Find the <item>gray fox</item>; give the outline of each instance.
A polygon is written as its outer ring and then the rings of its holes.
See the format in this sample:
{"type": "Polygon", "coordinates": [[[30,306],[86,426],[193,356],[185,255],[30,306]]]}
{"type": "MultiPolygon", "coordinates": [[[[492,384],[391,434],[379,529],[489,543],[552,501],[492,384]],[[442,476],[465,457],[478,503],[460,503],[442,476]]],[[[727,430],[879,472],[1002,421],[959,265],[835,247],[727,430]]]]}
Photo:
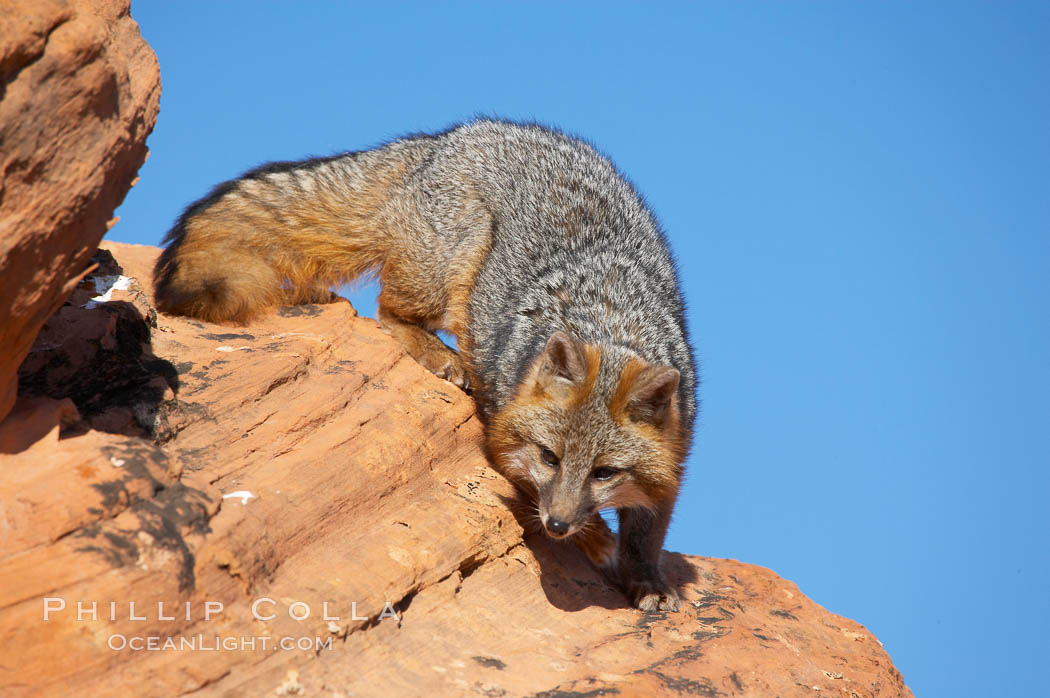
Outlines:
{"type": "Polygon", "coordinates": [[[412,135],[371,150],[301,161],[270,163],[223,184],[187,208],[169,233],[154,272],[158,309],[217,322],[245,322],[276,305],[333,300],[332,287],[372,271],[380,280],[377,318],[416,361],[436,374],[474,393],[492,463],[534,501],[538,524],[553,538],[569,538],[621,585],[632,604],[645,610],[678,610],[679,596],[660,571],[660,555],[691,441],[697,380],[675,265],[655,216],[613,164],[588,144],[543,126],[479,119],[435,135],[412,135]],[[619,533],[616,537],[597,512],[613,507],[618,511],[619,533]],[[451,350],[433,332],[442,329],[457,337],[459,352],[451,350]]]}

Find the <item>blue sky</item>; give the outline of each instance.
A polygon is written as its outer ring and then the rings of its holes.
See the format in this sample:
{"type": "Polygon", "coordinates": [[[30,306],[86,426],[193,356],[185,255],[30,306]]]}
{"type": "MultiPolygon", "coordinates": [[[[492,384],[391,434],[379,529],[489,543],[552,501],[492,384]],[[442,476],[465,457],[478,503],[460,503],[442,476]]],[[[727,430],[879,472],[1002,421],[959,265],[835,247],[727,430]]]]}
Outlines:
{"type": "MultiPolygon", "coordinates": [[[[733,558],[772,568],[823,606],[865,624],[879,637],[917,696],[1017,695],[1044,684],[1050,641],[1050,177],[1050,6],[1045,3],[337,3],[135,2],[131,11],[160,60],[164,94],[150,155],[109,239],[156,245],[183,207],[217,183],[264,161],[366,148],[407,132],[436,130],[479,114],[541,121],[588,138],[630,176],[663,222],[681,266],[692,334],[703,369],[703,415],[667,548],[693,554],[733,558]]],[[[374,292],[364,289],[352,296],[361,311],[372,313],[374,292]]]]}

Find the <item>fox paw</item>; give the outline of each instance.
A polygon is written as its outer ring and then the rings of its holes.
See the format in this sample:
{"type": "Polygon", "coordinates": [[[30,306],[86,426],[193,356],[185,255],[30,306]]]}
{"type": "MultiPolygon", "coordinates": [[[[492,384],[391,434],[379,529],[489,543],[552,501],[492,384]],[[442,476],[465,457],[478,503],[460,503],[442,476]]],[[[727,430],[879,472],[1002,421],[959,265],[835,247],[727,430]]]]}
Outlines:
{"type": "Polygon", "coordinates": [[[470,391],[469,377],[457,355],[456,361],[445,363],[441,368],[436,370],[432,369],[432,372],[440,378],[447,380],[466,392],[470,391]]]}
{"type": "Polygon", "coordinates": [[[604,570],[615,570],[617,558],[617,541],[615,536],[602,521],[600,525],[585,529],[573,537],[577,545],[597,568],[604,570]]]}
{"type": "Polygon", "coordinates": [[[421,358],[420,363],[438,377],[451,382],[465,392],[470,392],[469,377],[461,357],[450,349],[443,347],[443,351],[430,352],[421,358]]]}
{"type": "Polygon", "coordinates": [[[647,612],[662,611],[668,611],[677,612],[680,608],[681,604],[679,596],[676,590],[661,580],[656,581],[633,581],[627,583],[627,592],[633,606],[647,612]]]}

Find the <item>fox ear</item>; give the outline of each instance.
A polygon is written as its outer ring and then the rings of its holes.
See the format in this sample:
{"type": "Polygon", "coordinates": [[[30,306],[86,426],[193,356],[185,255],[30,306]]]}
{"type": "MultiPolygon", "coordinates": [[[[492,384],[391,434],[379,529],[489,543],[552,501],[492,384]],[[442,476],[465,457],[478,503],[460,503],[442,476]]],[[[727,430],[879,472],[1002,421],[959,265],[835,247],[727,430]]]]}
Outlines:
{"type": "Polygon", "coordinates": [[[543,354],[543,359],[540,367],[539,376],[540,380],[556,378],[561,378],[575,384],[581,383],[586,378],[586,367],[584,358],[576,341],[563,331],[557,331],[551,335],[546,344],[543,354]]]}
{"type": "Polygon", "coordinates": [[[630,388],[627,403],[627,413],[633,420],[648,422],[661,427],[667,416],[679,385],[680,373],[677,369],[667,366],[650,366],[638,374],[630,388]]]}

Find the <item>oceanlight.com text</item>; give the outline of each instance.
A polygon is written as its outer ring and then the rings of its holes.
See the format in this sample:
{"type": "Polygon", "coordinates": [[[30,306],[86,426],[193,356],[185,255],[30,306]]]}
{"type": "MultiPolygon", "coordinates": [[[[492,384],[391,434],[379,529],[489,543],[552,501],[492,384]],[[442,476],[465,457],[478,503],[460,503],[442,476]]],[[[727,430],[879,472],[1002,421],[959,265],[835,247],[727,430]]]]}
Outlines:
{"type": "Polygon", "coordinates": [[[262,636],[223,636],[201,634],[169,637],[126,635],[117,633],[109,636],[107,643],[110,650],[139,652],[148,651],[245,651],[249,652],[288,651],[298,651],[314,653],[332,649],[333,637],[287,636],[280,637],[262,636]]]}

